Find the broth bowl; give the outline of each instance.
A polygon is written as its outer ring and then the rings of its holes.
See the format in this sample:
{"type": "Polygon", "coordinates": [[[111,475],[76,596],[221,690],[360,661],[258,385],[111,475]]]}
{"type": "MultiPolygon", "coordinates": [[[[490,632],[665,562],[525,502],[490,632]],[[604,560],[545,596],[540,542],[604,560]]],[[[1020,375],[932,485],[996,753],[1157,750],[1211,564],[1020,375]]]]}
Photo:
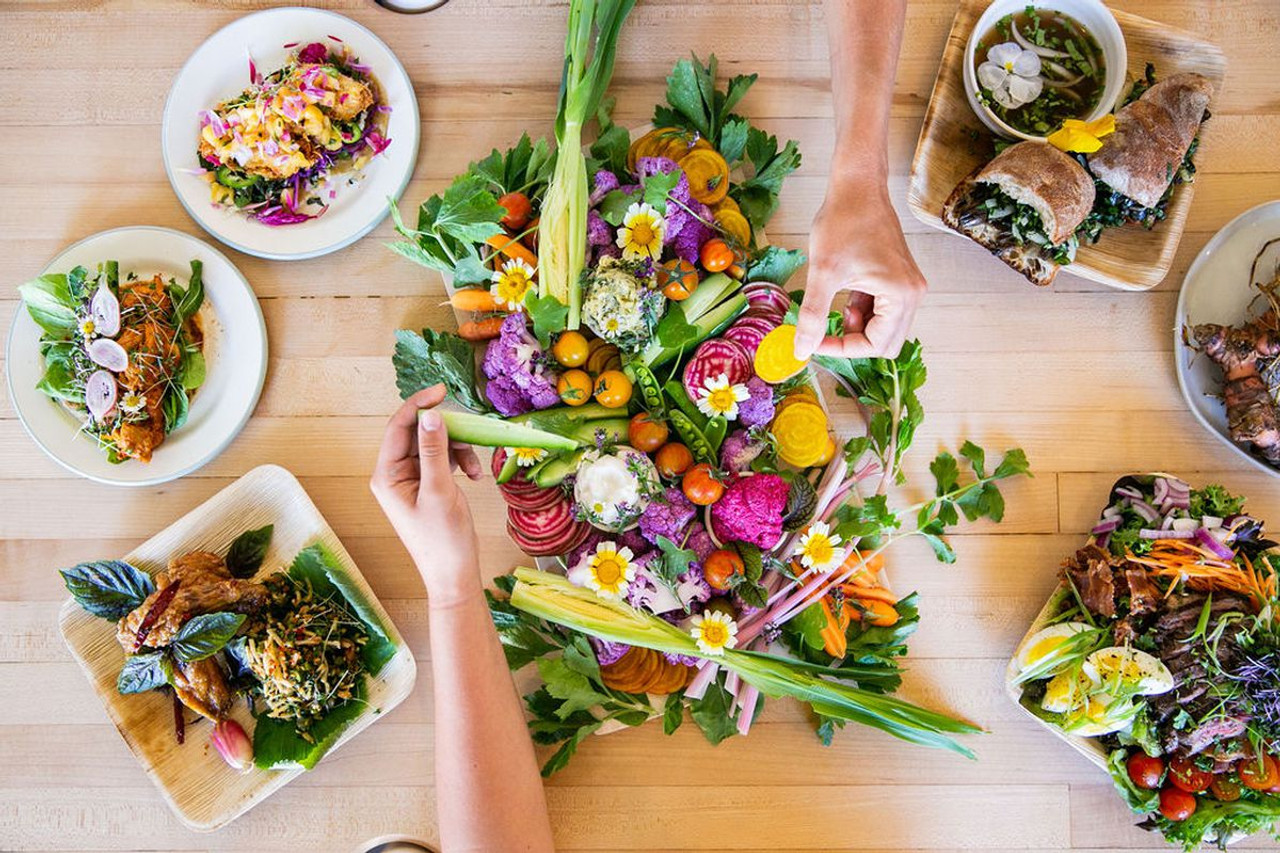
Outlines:
{"type": "Polygon", "coordinates": [[[975,57],[978,41],[1004,17],[1024,11],[1030,5],[1039,10],[1063,13],[1085,27],[1094,38],[1102,52],[1106,67],[1102,91],[1097,104],[1089,114],[1077,117],[1089,122],[1110,112],[1121,96],[1127,76],[1127,50],[1124,36],[1113,14],[1101,0],[1045,0],[1030,4],[1024,0],[995,0],[978,19],[967,41],[963,67],[965,93],[972,109],[985,126],[998,135],[1017,140],[1045,140],[1044,136],[1027,133],[1012,127],[980,100],[975,67],[975,57]]]}

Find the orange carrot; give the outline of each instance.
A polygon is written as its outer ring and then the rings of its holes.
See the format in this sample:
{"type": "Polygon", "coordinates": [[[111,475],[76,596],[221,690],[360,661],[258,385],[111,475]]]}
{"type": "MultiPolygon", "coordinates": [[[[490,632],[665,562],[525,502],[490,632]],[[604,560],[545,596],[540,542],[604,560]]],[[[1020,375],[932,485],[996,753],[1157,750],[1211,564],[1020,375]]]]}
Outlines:
{"type": "Polygon", "coordinates": [[[819,633],[824,643],[824,650],[834,658],[843,658],[847,650],[846,630],[851,620],[847,608],[842,606],[837,613],[833,610],[829,598],[825,597],[821,601],[821,607],[827,622],[819,633]]]}
{"type": "Polygon", "coordinates": [[[480,320],[464,322],[459,326],[459,336],[466,340],[474,342],[492,340],[500,335],[502,324],[505,318],[501,316],[491,316],[480,320]]]}
{"type": "Polygon", "coordinates": [[[881,601],[873,600],[866,600],[852,601],[846,600],[846,607],[851,611],[850,616],[865,621],[872,626],[887,627],[896,624],[900,617],[898,613],[894,607],[881,601]]]}
{"type": "Polygon", "coordinates": [[[458,290],[451,296],[449,301],[453,308],[460,311],[470,311],[484,313],[498,311],[499,307],[494,297],[487,289],[477,287],[458,290]]]}
{"type": "Polygon", "coordinates": [[[846,592],[849,596],[860,601],[876,601],[895,606],[899,598],[895,593],[883,587],[876,586],[874,587],[854,587],[846,592]]]}
{"type": "Polygon", "coordinates": [[[485,242],[498,253],[510,259],[523,261],[532,267],[537,268],[537,256],[523,245],[520,241],[503,233],[488,238],[485,242]]]}

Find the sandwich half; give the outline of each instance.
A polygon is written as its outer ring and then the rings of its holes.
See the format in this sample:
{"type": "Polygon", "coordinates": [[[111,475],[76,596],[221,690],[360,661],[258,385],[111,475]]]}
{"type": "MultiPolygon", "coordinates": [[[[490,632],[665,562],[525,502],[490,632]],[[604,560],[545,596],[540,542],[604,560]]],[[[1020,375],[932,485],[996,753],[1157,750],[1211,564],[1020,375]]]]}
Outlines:
{"type": "Polygon", "coordinates": [[[1050,285],[1060,266],[1073,260],[1078,242],[1073,234],[1093,207],[1095,192],[1094,180],[1075,159],[1045,142],[1025,141],[1008,147],[958,185],[944,205],[942,217],[945,224],[983,246],[1036,285],[1050,285]]]}
{"type": "Polygon", "coordinates": [[[1180,73],[1155,83],[1138,98],[1116,112],[1116,131],[1104,139],[1101,149],[1088,157],[1089,170],[1107,187],[1145,208],[1154,208],[1160,203],[1178,171],[1189,148],[1198,133],[1213,91],[1211,82],[1200,74],[1180,73]]]}

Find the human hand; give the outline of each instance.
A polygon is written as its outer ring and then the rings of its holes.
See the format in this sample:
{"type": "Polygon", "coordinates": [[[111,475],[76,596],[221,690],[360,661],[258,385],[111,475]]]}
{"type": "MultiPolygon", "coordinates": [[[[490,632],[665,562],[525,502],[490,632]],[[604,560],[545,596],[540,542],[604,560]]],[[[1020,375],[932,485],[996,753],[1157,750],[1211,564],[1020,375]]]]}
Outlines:
{"type": "Polygon", "coordinates": [[[478,592],[481,585],[478,567],[478,541],[466,498],[453,478],[453,470],[460,467],[472,481],[481,479],[483,469],[473,449],[463,444],[449,442],[443,419],[433,408],[446,398],[443,384],[422,390],[407,399],[389,421],[370,484],[372,492],[422,574],[434,605],[478,592]]]}
{"type": "Polygon", "coordinates": [[[806,359],[814,353],[847,358],[896,357],[907,336],[927,285],[912,257],[883,183],[869,190],[866,186],[831,188],[813,223],[810,244],[808,281],[798,320],[795,347],[797,358],[806,359]],[[849,289],[849,299],[843,310],[844,336],[826,335],[828,312],[838,292],[849,289]]]}

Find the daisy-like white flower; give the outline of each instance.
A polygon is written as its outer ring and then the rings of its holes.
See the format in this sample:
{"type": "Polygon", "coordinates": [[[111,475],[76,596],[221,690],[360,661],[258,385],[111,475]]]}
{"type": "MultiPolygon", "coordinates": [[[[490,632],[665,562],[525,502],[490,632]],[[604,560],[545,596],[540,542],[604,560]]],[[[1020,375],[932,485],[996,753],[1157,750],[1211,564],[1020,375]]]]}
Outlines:
{"type": "Polygon", "coordinates": [[[1043,90],[1044,80],[1040,77],[1041,59],[1035,52],[1022,48],[1017,42],[1005,42],[994,46],[988,52],[986,61],[979,65],[976,71],[978,83],[984,88],[990,90],[996,103],[1007,109],[1015,109],[1036,100],[1043,90]]]}
{"type": "Polygon", "coordinates": [[[624,597],[636,575],[636,568],[632,561],[634,554],[628,547],[620,547],[615,541],[603,541],[598,544],[594,552],[587,552],[567,575],[571,583],[593,590],[600,598],[617,601],[624,597]]]}
{"type": "Polygon", "coordinates": [[[143,409],[146,402],[144,396],[134,391],[129,391],[122,396],[120,400],[120,409],[127,414],[135,414],[143,409]]]}
{"type": "Polygon", "coordinates": [[[666,221],[649,203],[632,203],[626,212],[616,240],[624,259],[650,258],[656,262],[660,259],[666,230],[666,221]]]}
{"type": "Polygon", "coordinates": [[[733,649],[737,643],[738,624],[726,613],[709,610],[693,617],[690,632],[701,652],[708,656],[723,656],[725,649],[733,649]]]}
{"type": "Polygon", "coordinates": [[[97,336],[96,324],[94,320],[91,316],[83,316],[79,322],[79,330],[82,336],[87,340],[91,340],[97,336]]]}
{"type": "Polygon", "coordinates": [[[798,543],[794,556],[799,558],[803,566],[823,574],[829,573],[842,564],[847,556],[846,549],[839,547],[843,542],[839,535],[831,532],[828,524],[823,521],[816,521],[810,525],[798,543]]]}
{"type": "Polygon", "coordinates": [[[699,389],[697,404],[698,409],[709,417],[721,416],[728,420],[734,420],[738,417],[739,404],[750,399],[750,392],[745,384],[731,384],[726,373],[707,379],[703,388],[699,389]]]}
{"type": "Polygon", "coordinates": [[[535,269],[522,259],[512,259],[505,262],[500,269],[493,273],[490,291],[498,305],[513,311],[520,308],[533,285],[535,269]]]}
{"type": "Polygon", "coordinates": [[[524,447],[513,447],[507,449],[509,454],[515,457],[517,466],[520,467],[531,467],[546,458],[548,451],[544,449],[524,447]]]}

